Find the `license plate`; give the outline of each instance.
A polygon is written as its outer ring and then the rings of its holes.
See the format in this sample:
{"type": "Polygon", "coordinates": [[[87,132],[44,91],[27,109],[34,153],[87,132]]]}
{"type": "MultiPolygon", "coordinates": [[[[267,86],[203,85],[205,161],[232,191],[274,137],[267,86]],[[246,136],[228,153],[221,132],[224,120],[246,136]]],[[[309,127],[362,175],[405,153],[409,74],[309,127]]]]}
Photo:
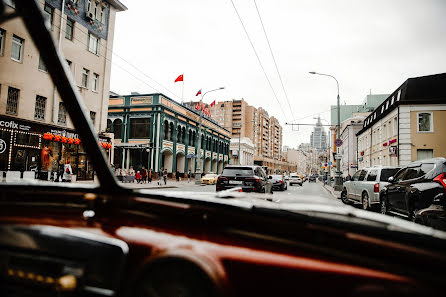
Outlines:
{"type": "Polygon", "coordinates": [[[242,184],[242,181],[238,181],[230,180],[229,183],[232,184],[242,184]]]}

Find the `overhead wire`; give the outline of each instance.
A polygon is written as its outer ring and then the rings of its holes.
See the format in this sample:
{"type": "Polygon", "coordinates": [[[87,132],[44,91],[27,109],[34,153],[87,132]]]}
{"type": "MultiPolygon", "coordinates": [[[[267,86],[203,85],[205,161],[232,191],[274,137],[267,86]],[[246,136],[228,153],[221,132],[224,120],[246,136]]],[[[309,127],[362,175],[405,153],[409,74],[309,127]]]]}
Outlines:
{"type": "Polygon", "coordinates": [[[274,54],[265,28],[258,6],[256,2],[256,0],[254,0],[254,2],[262,27],[265,37],[267,41],[272,58],[281,84],[282,88],[283,91],[289,107],[293,120],[295,120],[295,118],[289,99],[286,91],[284,85],[281,74],[280,73],[274,54]]]}
{"type": "MultiPolygon", "coordinates": [[[[99,46],[110,52],[117,57],[123,61],[131,67],[152,81],[160,87],[176,97],[177,99],[181,99],[181,96],[179,96],[166,87],[161,84],[138,68],[116,53],[116,52],[105,45],[99,42],[99,46]]],[[[162,93],[159,89],[156,88],[144,81],[139,78],[121,66],[109,59],[105,55],[99,54],[98,55],[104,58],[108,61],[114,65],[120,68],[129,74],[133,77],[139,80],[157,92],[162,93]]],[[[78,27],[76,27],[76,32],[78,31],[82,32],[86,36],[91,33],[85,31],[78,27]]],[[[75,39],[88,47],[88,44],[84,42],[78,38],[73,34],[72,38],[75,39]]],[[[56,14],[60,17],[62,13],[55,9],[54,8],[53,13],[56,14]]],[[[66,33],[66,30],[62,29],[54,23],[51,25],[63,31],[62,32],[66,33]]],[[[45,4],[45,2],[40,1],[41,4],[45,4]]]]}
{"type": "Polygon", "coordinates": [[[250,37],[239,13],[233,1],[234,0],[230,0],[236,13],[245,33],[248,40],[253,50],[265,77],[267,81],[282,112],[284,116],[286,121],[288,121],[285,113],[275,91],[267,74],[258,54],[250,37]]]}

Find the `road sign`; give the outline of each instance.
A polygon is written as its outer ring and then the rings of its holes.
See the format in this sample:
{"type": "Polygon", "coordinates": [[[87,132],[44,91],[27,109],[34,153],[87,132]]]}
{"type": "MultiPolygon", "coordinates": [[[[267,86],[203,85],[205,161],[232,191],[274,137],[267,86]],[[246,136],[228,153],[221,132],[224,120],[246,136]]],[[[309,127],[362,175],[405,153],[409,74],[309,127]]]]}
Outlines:
{"type": "Polygon", "coordinates": [[[336,154],[335,157],[335,159],[342,159],[342,155],[338,154],[336,154]]]}
{"type": "Polygon", "coordinates": [[[340,138],[337,138],[334,143],[337,147],[338,147],[342,146],[343,142],[340,138]]]}

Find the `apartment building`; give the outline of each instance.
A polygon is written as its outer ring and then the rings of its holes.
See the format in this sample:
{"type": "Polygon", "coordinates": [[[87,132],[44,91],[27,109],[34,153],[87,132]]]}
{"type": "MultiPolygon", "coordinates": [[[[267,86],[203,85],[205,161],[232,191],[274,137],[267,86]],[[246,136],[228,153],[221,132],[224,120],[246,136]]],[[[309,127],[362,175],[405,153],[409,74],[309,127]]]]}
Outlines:
{"type": "MultiPolygon", "coordinates": [[[[77,136],[63,103],[47,72],[46,66],[25,27],[19,17],[0,24],[0,123],[9,123],[17,129],[3,130],[2,138],[7,144],[5,153],[0,155],[0,170],[23,171],[37,170],[44,172],[51,172],[58,161],[71,162],[75,174],[82,179],[92,178],[92,170],[84,153],[77,136]],[[49,162],[42,163],[41,152],[43,148],[51,152],[49,162]],[[20,140],[16,135],[30,135],[20,140]]],[[[114,31],[116,13],[127,9],[119,0],[39,0],[38,2],[46,19],[56,45],[63,53],[88,110],[90,118],[97,132],[102,133],[106,128],[107,112],[114,31]]],[[[6,12],[14,13],[14,1],[6,0],[6,12]]],[[[107,137],[103,137],[102,142],[110,142],[107,137]]],[[[6,128],[3,124],[0,129],[6,128]]],[[[108,143],[104,147],[108,148],[108,143]]]]}
{"type": "Polygon", "coordinates": [[[254,145],[255,149],[254,158],[254,162],[260,165],[268,166],[272,172],[280,172],[284,170],[286,162],[282,161],[282,128],[278,120],[274,117],[270,117],[267,111],[261,107],[257,108],[250,105],[243,99],[239,100],[234,99],[217,103],[211,110],[212,118],[227,129],[231,130],[231,135],[233,139],[238,139],[239,135],[250,139],[254,145]]]}
{"type": "Polygon", "coordinates": [[[446,81],[446,73],[408,79],[398,88],[364,120],[363,127],[357,134],[358,140],[358,162],[359,168],[376,165],[404,166],[412,161],[435,157],[446,157],[446,135],[442,128],[446,126],[446,81]]]}

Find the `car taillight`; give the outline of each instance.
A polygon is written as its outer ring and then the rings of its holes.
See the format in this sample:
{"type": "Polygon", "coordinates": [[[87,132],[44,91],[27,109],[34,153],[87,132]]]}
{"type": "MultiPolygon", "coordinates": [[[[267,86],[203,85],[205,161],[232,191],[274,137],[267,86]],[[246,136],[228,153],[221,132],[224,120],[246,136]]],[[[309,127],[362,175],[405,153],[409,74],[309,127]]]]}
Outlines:
{"type": "Polygon", "coordinates": [[[439,183],[445,188],[445,193],[446,191],[446,173],[443,173],[439,175],[432,180],[439,183]]]}
{"type": "Polygon", "coordinates": [[[261,180],[258,178],[247,178],[246,177],[245,182],[258,182],[261,180]]]}
{"type": "Polygon", "coordinates": [[[239,192],[243,192],[243,189],[241,188],[237,191],[239,192]]]}
{"type": "Polygon", "coordinates": [[[374,184],[374,191],[375,193],[379,193],[379,183],[375,183],[377,184],[374,184]]]}
{"type": "Polygon", "coordinates": [[[229,180],[225,177],[220,176],[220,178],[219,176],[217,181],[219,182],[222,182],[223,183],[228,181],[229,180]]]}
{"type": "Polygon", "coordinates": [[[281,184],[284,182],[281,180],[278,182],[281,184]]]}

